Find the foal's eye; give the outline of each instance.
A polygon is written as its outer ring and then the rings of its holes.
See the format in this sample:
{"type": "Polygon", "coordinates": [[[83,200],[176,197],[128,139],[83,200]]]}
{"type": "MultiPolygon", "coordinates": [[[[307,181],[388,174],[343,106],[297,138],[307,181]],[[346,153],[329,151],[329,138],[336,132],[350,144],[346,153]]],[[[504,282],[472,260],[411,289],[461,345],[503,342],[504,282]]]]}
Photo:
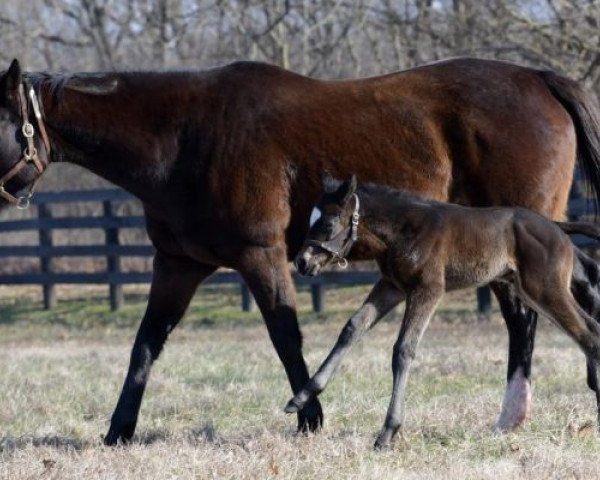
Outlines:
{"type": "Polygon", "coordinates": [[[331,232],[332,231],[335,229],[339,222],[339,219],[337,218],[331,218],[333,219],[329,219],[325,222],[325,226],[327,230],[331,232]]]}

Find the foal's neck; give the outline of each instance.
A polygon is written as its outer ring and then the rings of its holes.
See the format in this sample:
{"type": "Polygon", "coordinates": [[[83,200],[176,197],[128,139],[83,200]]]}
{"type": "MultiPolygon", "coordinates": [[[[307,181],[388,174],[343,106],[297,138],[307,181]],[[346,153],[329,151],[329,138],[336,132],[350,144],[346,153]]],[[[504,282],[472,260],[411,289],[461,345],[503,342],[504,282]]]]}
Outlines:
{"type": "Polygon", "coordinates": [[[383,255],[397,240],[397,233],[402,227],[404,220],[402,212],[410,209],[428,206],[430,202],[408,192],[394,190],[387,187],[371,185],[361,185],[356,192],[360,201],[360,215],[359,234],[368,238],[373,242],[379,244],[378,253],[383,255]]]}

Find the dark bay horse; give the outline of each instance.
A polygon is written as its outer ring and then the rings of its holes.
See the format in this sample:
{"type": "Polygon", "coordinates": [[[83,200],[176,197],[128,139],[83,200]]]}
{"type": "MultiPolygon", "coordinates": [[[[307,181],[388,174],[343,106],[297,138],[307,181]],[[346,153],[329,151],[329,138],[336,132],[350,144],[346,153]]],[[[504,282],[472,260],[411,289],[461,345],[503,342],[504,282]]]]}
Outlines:
{"type": "MultiPolygon", "coordinates": [[[[445,291],[477,286],[496,281],[510,284],[519,298],[536,311],[544,313],[577,342],[596,371],[600,368],[600,324],[583,310],[571,292],[574,265],[576,261],[575,248],[566,233],[583,233],[600,241],[600,228],[592,224],[555,222],[522,207],[498,207],[476,208],[432,201],[408,192],[371,184],[357,186],[356,176],[343,183],[330,180],[328,187],[315,208],[314,220],[306,240],[295,261],[300,273],[315,276],[328,262],[345,258],[358,238],[363,238],[372,246],[382,277],[372,290],[360,311],[347,322],[331,352],[307,385],[290,400],[285,410],[289,413],[299,412],[306,403],[323,391],[348,349],[391,308],[406,300],[406,307],[399,335],[394,346],[392,360],[393,382],[392,396],[383,428],[375,443],[377,449],[387,447],[404,423],[405,390],[411,365],[421,338],[445,291]],[[377,313],[374,317],[361,314],[367,307],[377,313]]],[[[596,390],[597,412],[600,420],[600,392],[596,390]]]]}
{"type": "MultiPolygon", "coordinates": [[[[39,170],[21,158],[27,142],[22,127],[24,114],[35,127],[45,124],[49,141],[47,149],[37,133],[33,138],[42,163],[67,161],[79,164],[138,196],[144,204],[148,233],[157,251],[148,305],[133,346],[129,370],[105,440],[109,445],[133,435],[148,375],[167,338],[182,317],[199,283],[222,265],[239,271],[254,295],[295,394],[310,379],[302,354],[293,287],[288,261],[297,252],[306,233],[311,206],[318,198],[323,171],[342,178],[353,172],[360,179],[410,189],[433,199],[479,205],[522,205],[556,220],[564,214],[576,158],[580,161],[597,196],[600,190],[599,119],[597,101],[572,81],[555,74],[492,61],[457,59],[380,77],[353,81],[317,81],[265,64],[242,62],[203,72],[164,72],[57,75],[22,72],[16,60],[0,78],[0,174],[11,172],[2,188],[7,203],[39,177],[39,170]],[[34,98],[40,101],[39,117],[33,106],[34,98]],[[22,85],[28,93],[24,106],[21,93],[22,85]]],[[[493,286],[509,329],[508,390],[498,424],[503,430],[522,423],[529,409],[529,382],[536,313],[523,307],[511,289],[499,283],[493,286]]],[[[590,278],[597,279],[597,266],[579,252],[577,292],[592,309],[597,290],[590,278]]],[[[317,429],[322,421],[322,408],[315,398],[299,414],[299,429],[317,429]]],[[[353,250],[355,259],[373,258],[369,246],[359,243],[353,250]]]]}

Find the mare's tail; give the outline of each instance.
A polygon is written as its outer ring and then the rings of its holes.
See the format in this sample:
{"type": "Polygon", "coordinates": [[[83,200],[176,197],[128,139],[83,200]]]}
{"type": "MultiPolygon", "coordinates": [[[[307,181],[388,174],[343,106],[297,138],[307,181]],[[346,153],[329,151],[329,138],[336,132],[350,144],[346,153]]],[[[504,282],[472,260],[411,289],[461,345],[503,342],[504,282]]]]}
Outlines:
{"type": "Polygon", "coordinates": [[[595,95],[582,87],[574,81],[550,71],[541,71],[539,74],[548,87],[553,96],[562,104],[572,118],[577,138],[577,150],[578,162],[585,174],[589,191],[593,192],[596,216],[600,211],[600,106],[595,95]]]}

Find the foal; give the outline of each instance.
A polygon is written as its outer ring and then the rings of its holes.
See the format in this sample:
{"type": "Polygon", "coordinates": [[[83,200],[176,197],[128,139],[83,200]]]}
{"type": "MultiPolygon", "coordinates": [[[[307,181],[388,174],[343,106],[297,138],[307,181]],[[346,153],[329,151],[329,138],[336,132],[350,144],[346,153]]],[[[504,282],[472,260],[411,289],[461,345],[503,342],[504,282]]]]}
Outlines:
{"type": "MultiPolygon", "coordinates": [[[[329,180],[329,187],[313,211],[308,237],[296,258],[296,266],[301,274],[315,276],[330,260],[345,263],[345,258],[359,234],[377,253],[376,259],[382,274],[381,280],[374,286],[361,310],[348,321],[329,355],[309,382],[289,402],[284,411],[290,413],[300,411],[306,403],[323,390],[348,349],[362,334],[405,298],[406,308],[399,336],[394,346],[392,359],[393,381],[392,396],[383,428],[375,444],[376,449],[386,447],[402,426],[404,415],[404,394],[410,366],[419,342],[444,291],[487,284],[493,280],[513,283],[520,297],[532,308],[547,315],[577,342],[588,358],[588,363],[597,369],[600,362],[600,327],[576,302],[570,291],[574,254],[574,247],[566,233],[582,233],[600,239],[600,228],[590,224],[553,222],[531,211],[521,208],[472,208],[426,200],[409,193],[371,184],[357,186],[356,177],[342,183],[329,180]]],[[[600,408],[600,394],[596,391],[596,400],[600,408]]]]}

